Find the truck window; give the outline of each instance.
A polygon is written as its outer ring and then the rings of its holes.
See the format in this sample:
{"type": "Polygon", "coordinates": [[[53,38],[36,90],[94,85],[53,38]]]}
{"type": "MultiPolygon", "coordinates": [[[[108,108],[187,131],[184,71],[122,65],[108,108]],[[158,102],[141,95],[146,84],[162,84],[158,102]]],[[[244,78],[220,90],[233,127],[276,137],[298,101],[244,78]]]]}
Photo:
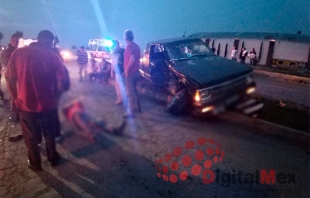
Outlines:
{"type": "Polygon", "coordinates": [[[167,44],[166,49],[168,52],[169,56],[173,59],[178,59],[187,58],[187,59],[197,55],[203,55],[214,56],[214,54],[210,48],[201,40],[184,40],[182,41],[174,42],[167,44]]]}
{"type": "Polygon", "coordinates": [[[165,59],[164,53],[163,46],[159,45],[151,45],[150,50],[150,59],[154,61],[155,60],[161,60],[165,59]]]}

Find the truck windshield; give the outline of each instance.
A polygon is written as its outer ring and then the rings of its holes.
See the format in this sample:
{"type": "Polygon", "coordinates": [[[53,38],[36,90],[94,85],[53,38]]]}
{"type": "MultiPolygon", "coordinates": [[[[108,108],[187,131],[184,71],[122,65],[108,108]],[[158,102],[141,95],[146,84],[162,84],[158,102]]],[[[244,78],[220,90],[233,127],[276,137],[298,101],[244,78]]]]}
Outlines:
{"type": "Polygon", "coordinates": [[[184,41],[180,41],[166,44],[166,49],[170,58],[170,60],[182,60],[191,59],[192,57],[203,56],[215,56],[211,49],[207,47],[205,43],[201,40],[182,40],[184,41]]]}

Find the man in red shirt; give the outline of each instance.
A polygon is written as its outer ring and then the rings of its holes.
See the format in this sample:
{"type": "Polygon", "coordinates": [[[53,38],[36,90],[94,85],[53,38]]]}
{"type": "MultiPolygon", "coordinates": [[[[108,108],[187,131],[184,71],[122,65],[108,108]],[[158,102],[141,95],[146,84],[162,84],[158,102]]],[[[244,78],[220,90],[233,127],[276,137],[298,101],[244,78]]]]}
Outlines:
{"type": "Polygon", "coordinates": [[[65,69],[60,60],[51,50],[52,44],[55,36],[48,30],[43,30],[38,35],[38,42],[29,44],[29,46],[17,49],[13,53],[7,67],[7,71],[5,75],[9,92],[11,96],[11,110],[19,112],[22,130],[28,153],[28,158],[29,168],[30,168],[36,171],[42,170],[41,165],[41,159],[38,144],[41,143],[42,135],[45,136],[47,157],[52,166],[56,166],[60,160],[60,156],[56,150],[54,132],[55,113],[58,105],[58,101],[62,92],[64,89],[64,83],[68,78],[65,72],[65,69]]]}
{"type": "Polygon", "coordinates": [[[136,84],[136,82],[139,77],[140,52],[140,48],[134,41],[133,43],[134,36],[132,31],[130,30],[126,30],[124,34],[125,39],[127,43],[127,45],[124,54],[124,74],[125,86],[127,94],[128,99],[127,112],[124,116],[125,117],[135,117],[135,113],[141,111],[140,109],[140,105],[137,93],[136,84]]]}

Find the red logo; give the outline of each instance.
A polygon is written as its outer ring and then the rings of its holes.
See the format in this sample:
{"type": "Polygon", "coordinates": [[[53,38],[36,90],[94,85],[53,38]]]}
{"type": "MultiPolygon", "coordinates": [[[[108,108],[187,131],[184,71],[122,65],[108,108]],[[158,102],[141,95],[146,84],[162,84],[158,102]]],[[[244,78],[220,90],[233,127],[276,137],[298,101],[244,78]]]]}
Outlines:
{"type": "Polygon", "coordinates": [[[172,152],[167,154],[162,158],[157,159],[155,162],[155,168],[157,171],[157,177],[161,178],[168,182],[175,183],[179,181],[183,181],[187,180],[189,176],[198,176],[202,174],[203,182],[205,184],[209,184],[213,182],[215,178],[214,172],[211,169],[214,165],[222,161],[225,155],[220,144],[212,139],[211,138],[207,139],[202,137],[195,142],[191,140],[185,143],[184,147],[178,147],[174,148],[172,152]]]}

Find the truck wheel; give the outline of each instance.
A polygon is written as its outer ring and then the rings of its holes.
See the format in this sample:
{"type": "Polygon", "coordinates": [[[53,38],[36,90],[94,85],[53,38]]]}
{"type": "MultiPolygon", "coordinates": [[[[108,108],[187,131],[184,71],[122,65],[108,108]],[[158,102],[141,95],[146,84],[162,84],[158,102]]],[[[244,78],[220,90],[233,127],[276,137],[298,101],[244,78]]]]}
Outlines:
{"type": "Polygon", "coordinates": [[[191,101],[192,103],[190,96],[187,91],[186,89],[182,89],[181,91],[177,93],[167,105],[167,111],[172,114],[176,115],[181,114],[188,112],[189,109],[191,105],[191,101]]]}

